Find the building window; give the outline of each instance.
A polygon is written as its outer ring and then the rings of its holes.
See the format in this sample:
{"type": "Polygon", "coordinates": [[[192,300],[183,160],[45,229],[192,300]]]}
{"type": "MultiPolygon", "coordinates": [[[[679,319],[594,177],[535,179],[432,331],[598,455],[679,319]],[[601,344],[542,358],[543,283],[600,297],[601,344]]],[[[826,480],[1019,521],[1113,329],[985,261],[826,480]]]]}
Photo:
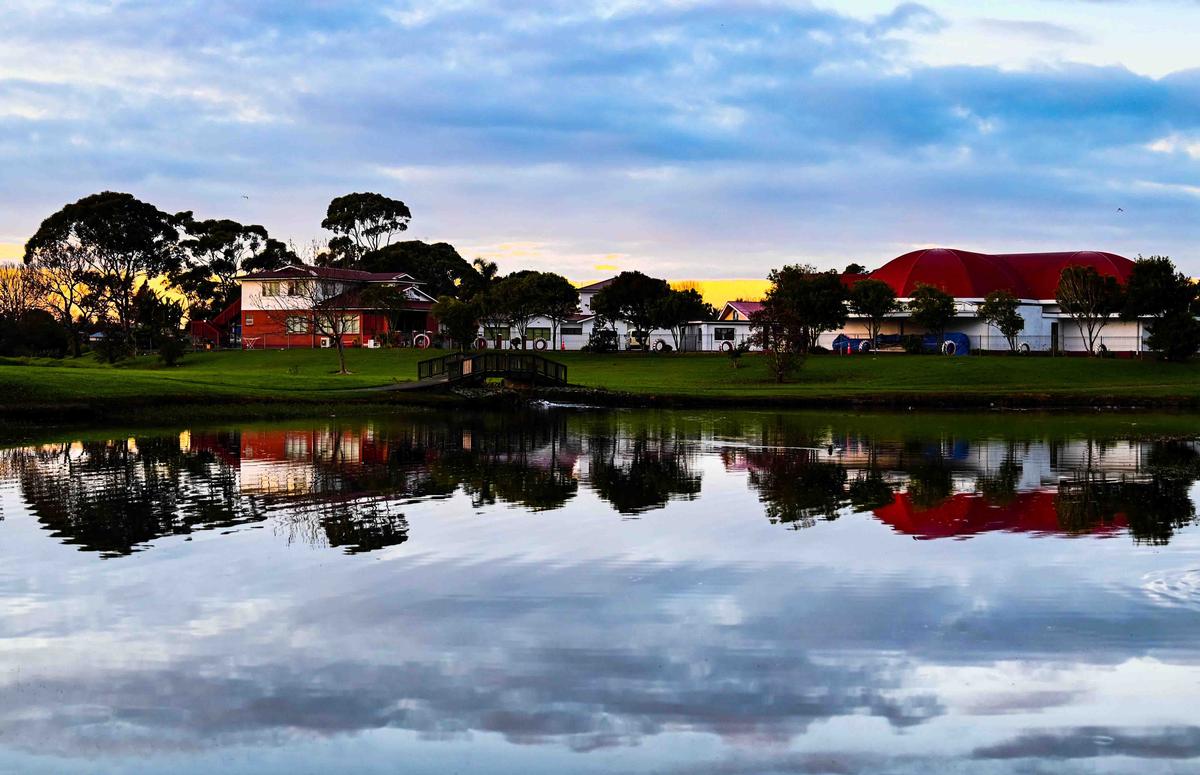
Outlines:
{"type": "Polygon", "coordinates": [[[244,326],[250,326],[254,325],[254,320],[253,316],[247,315],[245,318],[244,326]]]}
{"type": "Polygon", "coordinates": [[[551,329],[547,327],[530,327],[526,329],[526,338],[531,341],[542,340],[549,341],[551,338],[551,329]]]}
{"type": "Polygon", "coordinates": [[[735,337],[735,329],[731,327],[718,327],[714,329],[714,339],[717,341],[733,341],[735,337]]]}
{"type": "Polygon", "coordinates": [[[286,333],[291,334],[305,334],[309,333],[309,319],[305,316],[288,316],[286,320],[286,333]]]}
{"type": "Polygon", "coordinates": [[[565,336],[583,336],[583,326],[563,326],[561,329],[561,334],[565,336]]]}
{"type": "Polygon", "coordinates": [[[343,315],[341,322],[341,334],[360,334],[360,319],[358,315],[343,315]]]}
{"type": "Polygon", "coordinates": [[[266,297],[274,297],[279,295],[281,282],[264,282],[261,286],[261,296],[266,297]]]}

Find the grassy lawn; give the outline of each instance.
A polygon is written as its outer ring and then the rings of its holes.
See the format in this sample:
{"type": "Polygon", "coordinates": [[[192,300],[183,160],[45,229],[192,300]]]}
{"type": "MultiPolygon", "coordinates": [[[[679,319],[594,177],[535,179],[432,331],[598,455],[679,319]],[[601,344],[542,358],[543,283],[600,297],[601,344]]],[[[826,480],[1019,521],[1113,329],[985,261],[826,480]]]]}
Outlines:
{"type": "MultiPolygon", "coordinates": [[[[1053,398],[1200,401],[1200,363],[1166,364],[1152,360],[1022,357],[958,357],[889,355],[844,357],[828,355],[811,357],[789,383],[777,384],[770,378],[763,358],[748,354],[736,371],[722,355],[590,354],[557,352],[551,356],[567,364],[572,384],[651,395],[723,399],[873,399],[936,398],[1038,396],[1053,398]]],[[[339,401],[353,390],[415,379],[417,361],[434,353],[406,350],[356,350],[348,352],[349,376],[335,375],[336,357],[331,351],[294,350],[190,354],[175,368],[163,367],[151,356],[108,367],[86,357],[78,360],[0,360],[0,402],[9,407],[110,402],[155,403],[232,399],[243,401],[313,400],[339,401]]]]}

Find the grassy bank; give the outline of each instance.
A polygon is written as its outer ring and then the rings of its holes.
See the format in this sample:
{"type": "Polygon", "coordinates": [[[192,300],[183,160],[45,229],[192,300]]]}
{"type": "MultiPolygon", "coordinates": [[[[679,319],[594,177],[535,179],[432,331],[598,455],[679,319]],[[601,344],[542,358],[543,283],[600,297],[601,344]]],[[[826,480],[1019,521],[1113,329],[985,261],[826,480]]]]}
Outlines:
{"type": "MultiPolygon", "coordinates": [[[[589,354],[559,352],[551,356],[567,364],[572,384],[623,394],[613,402],[651,400],[686,403],[830,405],[852,403],[946,407],[1000,403],[1015,405],[1120,405],[1200,407],[1200,363],[1179,365],[1143,360],[990,356],[959,358],[895,355],[841,357],[829,355],[811,357],[789,383],[774,383],[761,356],[747,355],[736,371],[723,355],[589,354]]],[[[7,417],[48,413],[65,417],[92,412],[128,414],[155,409],[207,416],[246,414],[282,416],[329,408],[404,403],[434,403],[446,399],[420,393],[365,390],[415,380],[416,362],[429,354],[411,350],[356,350],[347,354],[351,375],[335,375],[336,358],[330,351],[290,351],[196,353],[171,369],[150,357],[107,367],[92,360],[0,360],[0,399],[7,417]]]]}

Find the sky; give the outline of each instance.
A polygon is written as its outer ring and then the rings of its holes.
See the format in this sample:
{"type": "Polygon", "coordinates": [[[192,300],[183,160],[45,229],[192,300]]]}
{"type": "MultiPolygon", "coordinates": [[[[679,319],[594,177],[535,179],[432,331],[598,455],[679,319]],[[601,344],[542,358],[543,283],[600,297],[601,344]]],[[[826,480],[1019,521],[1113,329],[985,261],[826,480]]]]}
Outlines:
{"type": "Polygon", "coordinates": [[[1200,27],[1200,3],[1193,0],[1014,0],[1007,2],[745,0],[643,3],[626,0],[393,0],[193,0],[5,0],[0,19],[0,257],[15,257],[41,220],[67,202],[104,189],[127,191],[164,209],[263,224],[277,237],[303,243],[325,236],[318,226],[330,198],[353,191],[377,191],[407,202],[414,215],[407,238],[452,242],[466,258],[491,257],[506,271],[537,267],[585,280],[629,269],[682,278],[763,278],[772,266],[800,262],[839,268],[853,261],[873,267],[915,247],[938,245],[993,252],[1093,249],[1128,255],[1168,254],[1193,275],[1199,274],[1200,64],[1192,32],[1200,27]]]}

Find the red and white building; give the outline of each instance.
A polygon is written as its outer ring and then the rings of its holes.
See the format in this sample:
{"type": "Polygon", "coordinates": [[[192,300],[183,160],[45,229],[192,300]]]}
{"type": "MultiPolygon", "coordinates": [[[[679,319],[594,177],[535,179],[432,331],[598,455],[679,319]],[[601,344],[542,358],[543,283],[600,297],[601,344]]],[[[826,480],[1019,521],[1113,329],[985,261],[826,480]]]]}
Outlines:
{"type": "MultiPolygon", "coordinates": [[[[1008,350],[1007,340],[978,316],[978,306],[991,291],[1007,290],[1017,297],[1024,328],[1018,338],[1018,348],[1029,351],[1081,352],[1088,349],[1074,322],[1060,310],[1055,295],[1061,272],[1069,266],[1091,267],[1101,275],[1114,277],[1122,284],[1127,282],[1135,264],[1125,257],[1106,252],[1086,251],[1015,254],[985,254],[955,249],[928,248],[901,255],[867,275],[842,275],[847,287],[866,278],[883,281],[893,288],[901,307],[885,321],[880,335],[924,334],[924,330],[912,323],[905,306],[919,285],[935,286],[955,297],[957,315],[946,331],[965,334],[972,350],[1008,350]]],[[[687,350],[717,350],[735,346],[751,335],[750,315],[762,306],[756,302],[734,301],[726,304],[717,321],[696,322],[688,327],[685,337],[687,350]]],[[[1140,352],[1144,350],[1145,326],[1139,321],[1121,321],[1114,318],[1105,325],[1098,342],[1112,352],[1140,352]]],[[[842,330],[827,332],[818,339],[818,344],[829,349],[839,335],[866,339],[868,333],[865,321],[852,314],[842,330]]]]}
{"type": "Polygon", "coordinates": [[[417,335],[437,332],[437,323],[430,313],[435,300],[420,289],[421,283],[406,273],[378,273],[328,267],[288,266],[280,269],[251,273],[238,279],[241,290],[239,300],[211,321],[203,321],[192,325],[193,337],[199,332],[224,338],[223,344],[239,344],[244,349],[312,348],[331,345],[329,332],[341,333],[344,347],[373,347],[398,338],[411,342],[417,335]],[[395,287],[403,301],[402,307],[385,309],[371,301],[370,287],[395,287]],[[333,315],[339,316],[335,326],[329,323],[333,315]]]}

